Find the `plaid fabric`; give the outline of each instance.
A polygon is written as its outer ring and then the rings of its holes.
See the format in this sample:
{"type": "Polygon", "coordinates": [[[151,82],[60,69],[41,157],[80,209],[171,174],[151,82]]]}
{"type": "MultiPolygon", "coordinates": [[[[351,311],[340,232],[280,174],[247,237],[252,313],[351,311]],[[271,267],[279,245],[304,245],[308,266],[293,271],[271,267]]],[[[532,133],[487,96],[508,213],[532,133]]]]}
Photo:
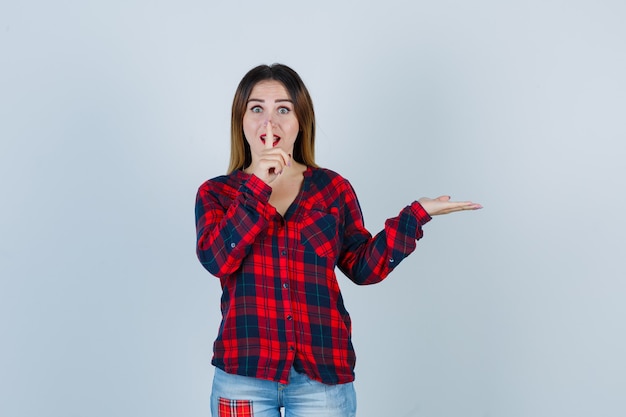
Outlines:
{"type": "Polygon", "coordinates": [[[311,378],[327,384],[347,383],[354,380],[355,356],[351,340],[351,321],[344,305],[335,273],[336,265],[353,282],[362,285],[380,282],[416,247],[416,240],[423,236],[421,226],[431,219],[418,201],[404,208],[397,217],[386,220],[384,229],[374,237],[365,229],[360,207],[353,189],[347,180],[330,170],[309,168],[305,173],[302,190],[283,218],[268,202],[272,189],[258,178],[239,171],[207,181],[199,189],[196,201],[197,255],[203,266],[220,279],[223,292],[221,303],[222,320],[214,347],[213,364],[226,372],[286,383],[293,361],[311,378]]]}
{"type": "Polygon", "coordinates": [[[231,400],[220,397],[218,405],[218,417],[253,417],[252,401],[246,400],[231,400]]]}

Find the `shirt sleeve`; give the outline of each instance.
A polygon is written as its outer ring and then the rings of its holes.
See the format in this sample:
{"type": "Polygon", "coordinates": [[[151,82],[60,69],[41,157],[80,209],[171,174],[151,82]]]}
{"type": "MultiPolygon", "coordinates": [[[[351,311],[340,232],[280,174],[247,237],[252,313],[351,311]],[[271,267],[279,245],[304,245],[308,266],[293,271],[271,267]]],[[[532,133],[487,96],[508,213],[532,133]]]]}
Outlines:
{"type": "Polygon", "coordinates": [[[364,226],[362,212],[353,188],[348,184],[345,194],[344,221],[344,232],[342,248],[338,262],[339,269],[351,280],[360,285],[366,285],[380,282],[406,257],[416,249],[416,241],[423,236],[422,226],[432,218],[417,201],[406,207],[397,216],[386,220],[384,229],[373,237],[364,226]]]}
{"type": "Polygon", "coordinates": [[[259,235],[266,231],[271,217],[276,214],[275,208],[268,203],[271,192],[271,188],[257,177],[253,175],[236,190],[233,196],[228,196],[224,184],[210,181],[201,186],[197,194],[195,207],[197,238],[197,256],[203,266],[212,274],[220,278],[227,277],[237,270],[248,253],[251,246],[259,235]]]}

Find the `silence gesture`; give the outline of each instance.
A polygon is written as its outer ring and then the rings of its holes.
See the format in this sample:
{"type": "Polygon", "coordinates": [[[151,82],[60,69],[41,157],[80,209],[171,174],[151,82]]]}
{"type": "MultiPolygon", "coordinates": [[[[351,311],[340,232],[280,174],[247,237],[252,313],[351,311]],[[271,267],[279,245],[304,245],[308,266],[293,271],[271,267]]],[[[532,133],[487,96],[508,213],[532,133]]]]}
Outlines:
{"type": "Polygon", "coordinates": [[[264,141],[264,147],[259,156],[258,162],[254,170],[254,174],[269,185],[282,173],[286,166],[291,166],[291,156],[279,147],[274,144],[276,138],[273,132],[272,123],[271,119],[265,122],[265,133],[260,136],[260,140],[264,141]]]}

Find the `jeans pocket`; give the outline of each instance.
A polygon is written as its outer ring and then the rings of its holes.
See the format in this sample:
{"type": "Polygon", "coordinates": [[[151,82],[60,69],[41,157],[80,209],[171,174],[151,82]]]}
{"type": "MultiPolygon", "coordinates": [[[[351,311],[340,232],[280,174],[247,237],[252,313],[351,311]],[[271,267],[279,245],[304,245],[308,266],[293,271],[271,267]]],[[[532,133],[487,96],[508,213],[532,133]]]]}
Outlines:
{"type": "Polygon", "coordinates": [[[233,400],[220,397],[218,400],[218,417],[252,417],[253,413],[252,400],[233,400]]]}
{"type": "Polygon", "coordinates": [[[333,412],[334,412],[333,416],[350,417],[354,417],[356,414],[356,394],[353,383],[347,383],[330,386],[327,386],[326,390],[327,408],[333,412]]]}

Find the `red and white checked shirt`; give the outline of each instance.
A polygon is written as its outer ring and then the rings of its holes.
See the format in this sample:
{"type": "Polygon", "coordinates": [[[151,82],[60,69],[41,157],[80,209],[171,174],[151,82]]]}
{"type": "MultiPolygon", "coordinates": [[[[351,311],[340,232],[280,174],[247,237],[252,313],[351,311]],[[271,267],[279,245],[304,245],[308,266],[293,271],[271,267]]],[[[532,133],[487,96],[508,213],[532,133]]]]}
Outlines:
{"type": "Polygon", "coordinates": [[[416,247],[416,242],[423,234],[421,227],[432,218],[417,201],[404,208],[398,216],[387,220],[384,229],[374,237],[365,229],[361,210],[355,193],[348,181],[333,171],[319,168],[307,168],[301,191],[283,217],[268,202],[272,188],[255,176],[239,171],[207,181],[199,189],[196,201],[197,255],[203,266],[220,280],[223,291],[221,302],[222,320],[214,347],[213,364],[228,373],[287,383],[291,365],[313,379],[328,384],[348,383],[354,380],[355,355],[351,341],[351,320],[345,308],[335,273],[336,266],[356,284],[364,285],[380,282],[416,247]]]}

